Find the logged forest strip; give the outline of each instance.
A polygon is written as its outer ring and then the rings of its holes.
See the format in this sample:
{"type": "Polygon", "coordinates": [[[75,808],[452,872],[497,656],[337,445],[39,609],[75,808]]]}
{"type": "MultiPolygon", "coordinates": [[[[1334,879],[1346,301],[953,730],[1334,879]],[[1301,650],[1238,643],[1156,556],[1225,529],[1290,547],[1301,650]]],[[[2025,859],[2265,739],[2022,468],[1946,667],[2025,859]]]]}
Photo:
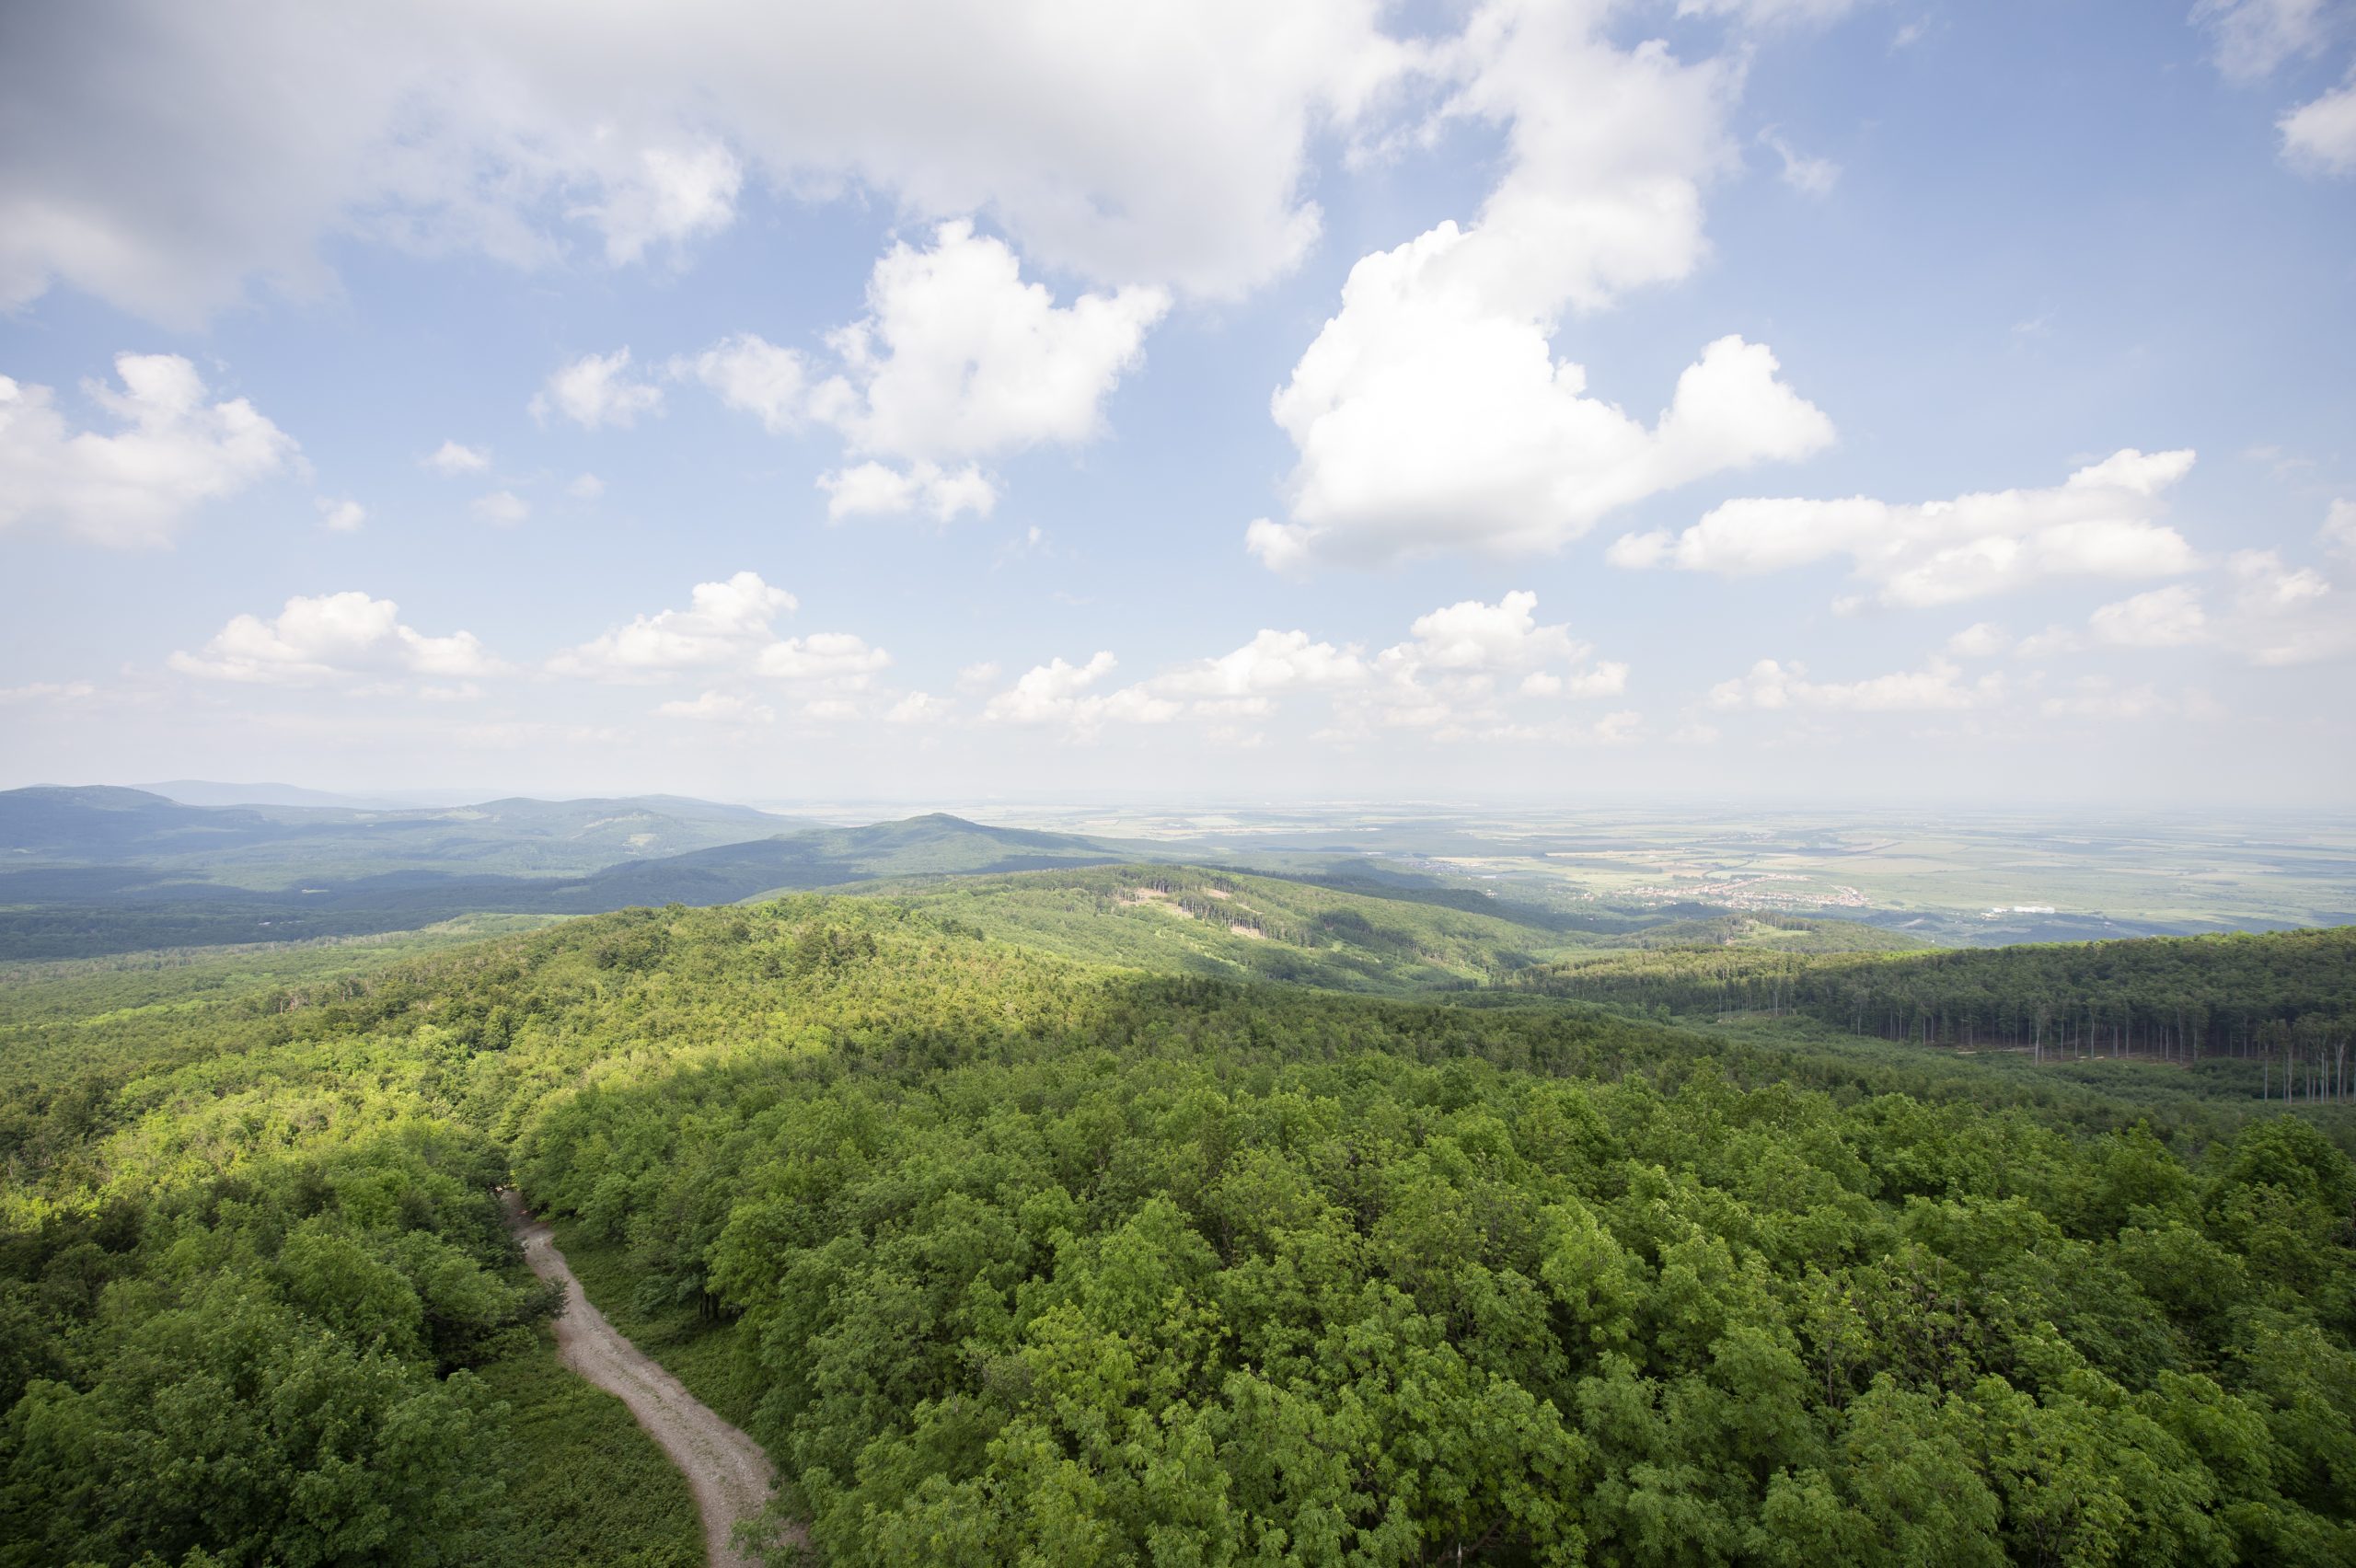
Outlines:
{"type": "Polygon", "coordinates": [[[501,1193],[511,1224],[536,1276],[563,1286],[566,1303],[554,1326],[560,1359],[567,1367],[620,1399],[689,1481],[704,1524],[709,1562],[715,1568],[760,1568],[759,1555],[738,1550],[733,1538],[736,1524],[761,1516],[773,1492],[773,1470],[764,1451],[750,1437],[701,1403],[673,1376],[618,1332],[589,1299],[555,1243],[549,1226],[526,1212],[519,1194],[510,1188],[501,1193]]]}

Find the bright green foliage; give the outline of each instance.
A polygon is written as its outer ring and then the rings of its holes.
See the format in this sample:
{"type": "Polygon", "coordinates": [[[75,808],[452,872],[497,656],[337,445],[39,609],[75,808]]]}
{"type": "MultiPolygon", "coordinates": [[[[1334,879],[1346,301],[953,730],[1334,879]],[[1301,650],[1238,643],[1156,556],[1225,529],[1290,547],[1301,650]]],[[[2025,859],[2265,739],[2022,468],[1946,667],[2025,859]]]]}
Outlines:
{"type": "Polygon", "coordinates": [[[330,1562],[303,1530],[353,1529],[354,1554],[479,1551],[500,1510],[438,1457],[500,1438],[472,1372],[534,1309],[504,1278],[484,1188],[503,1159],[533,1196],[628,1259],[637,1318],[732,1320],[730,1385],[757,1393],[750,1419],[827,1561],[859,1562],[2326,1563],[2356,1554],[2356,1167],[2315,1126],[2287,1118],[2122,1116],[1877,1045],[1831,1052],[1720,1039],[1542,998],[1387,999],[1091,968],[881,900],[807,898],[750,908],[631,912],[190,1016],[180,1045],[152,1071],[74,1036],[87,1094],[20,1101],[0,1358],[27,1387],[5,1431],[12,1513],[87,1557],[330,1562]],[[161,1465],[268,1454],[217,1528],[142,1504],[115,1524],[98,1506],[161,1465]],[[244,1436],[234,1450],[157,1390],[202,1376],[228,1390],[205,1407],[244,1436]],[[331,1386],[352,1418],[322,1435],[310,1391],[331,1386]],[[412,1538],[364,1537],[371,1519],[414,1515],[412,1538]]]}
{"type": "Polygon", "coordinates": [[[1181,867],[1120,866],[881,885],[873,893],[995,939],[1091,961],[1150,971],[1278,981],[1354,992],[1471,987],[1598,942],[1594,937],[1489,911],[1340,891],[1303,882],[1181,867]]]}

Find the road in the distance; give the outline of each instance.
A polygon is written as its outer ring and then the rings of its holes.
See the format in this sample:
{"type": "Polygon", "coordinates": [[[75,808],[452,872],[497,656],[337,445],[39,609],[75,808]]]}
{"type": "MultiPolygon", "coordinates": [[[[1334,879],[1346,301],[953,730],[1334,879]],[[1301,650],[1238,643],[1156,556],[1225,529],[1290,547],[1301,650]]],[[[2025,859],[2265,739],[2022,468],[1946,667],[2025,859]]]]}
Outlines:
{"type": "Polygon", "coordinates": [[[566,1366],[620,1399],[689,1481],[703,1521],[710,1568],[760,1568],[759,1557],[736,1551],[731,1537],[736,1521],[760,1516],[773,1492],[773,1469],[757,1444],[696,1399],[675,1377],[618,1333],[589,1299],[554,1242],[549,1226],[527,1214],[517,1193],[509,1188],[501,1194],[514,1233],[536,1276],[562,1285],[566,1304],[553,1324],[560,1359],[566,1366]]]}

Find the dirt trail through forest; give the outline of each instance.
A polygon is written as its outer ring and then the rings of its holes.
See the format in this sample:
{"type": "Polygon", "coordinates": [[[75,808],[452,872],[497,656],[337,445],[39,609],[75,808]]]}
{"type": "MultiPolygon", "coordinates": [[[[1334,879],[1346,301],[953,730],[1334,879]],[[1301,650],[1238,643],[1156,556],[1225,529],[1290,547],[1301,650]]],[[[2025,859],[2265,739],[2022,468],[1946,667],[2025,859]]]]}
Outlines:
{"type": "Polygon", "coordinates": [[[554,1241],[549,1226],[525,1212],[519,1194],[509,1189],[501,1193],[510,1222],[536,1276],[563,1285],[566,1304],[553,1325],[562,1364],[620,1399],[688,1479],[704,1524],[710,1568],[760,1568],[758,1556],[736,1551],[731,1534],[737,1520],[760,1516],[773,1491],[773,1470],[765,1453],[752,1439],[698,1401],[676,1378],[620,1334],[589,1300],[554,1241]]]}

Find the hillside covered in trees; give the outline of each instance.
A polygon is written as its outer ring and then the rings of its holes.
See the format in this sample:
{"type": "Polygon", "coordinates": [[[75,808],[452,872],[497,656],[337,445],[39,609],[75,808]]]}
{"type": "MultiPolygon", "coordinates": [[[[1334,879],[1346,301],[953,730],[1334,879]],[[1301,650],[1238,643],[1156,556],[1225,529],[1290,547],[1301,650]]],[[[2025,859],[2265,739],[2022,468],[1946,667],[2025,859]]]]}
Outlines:
{"type": "Polygon", "coordinates": [[[1531,990],[1677,1014],[1790,1013],[1857,1033],[1928,1044],[2027,1051],[2038,1059],[2133,1055],[2191,1063],[2223,1058],[2248,1063],[2260,1096],[2344,1102],[2356,1098],[2347,1056],[2356,1038],[2356,927],[2293,932],[2035,946],[1895,955],[1807,955],[1689,948],[1616,954],[1524,972],[1515,982],[1531,990]]]}
{"type": "MultiPolygon", "coordinates": [[[[149,970],[90,966],[18,984],[0,1002],[6,1242],[0,1249],[0,1562],[517,1562],[561,1519],[610,1543],[605,1561],[673,1562],[677,1519],[565,1515],[549,1478],[607,1501],[630,1446],[532,1402],[539,1297],[500,1233],[488,1188],[506,1176],[612,1261],[632,1312],[679,1325],[661,1352],[766,1444],[826,1562],[2338,1562],[2356,1549],[2356,1177],[2328,1107],[2288,1114],[2200,1084],[2130,1113],[2094,1091],[2001,1079],[1952,1055],[1728,1040],[1528,991],[1366,997],[1083,962],[889,899],[801,897],[745,908],[636,910],[376,964],[181,996],[149,970]]],[[[2236,944],[2191,943],[2172,963],[2240,965],[2236,944]]]]}

